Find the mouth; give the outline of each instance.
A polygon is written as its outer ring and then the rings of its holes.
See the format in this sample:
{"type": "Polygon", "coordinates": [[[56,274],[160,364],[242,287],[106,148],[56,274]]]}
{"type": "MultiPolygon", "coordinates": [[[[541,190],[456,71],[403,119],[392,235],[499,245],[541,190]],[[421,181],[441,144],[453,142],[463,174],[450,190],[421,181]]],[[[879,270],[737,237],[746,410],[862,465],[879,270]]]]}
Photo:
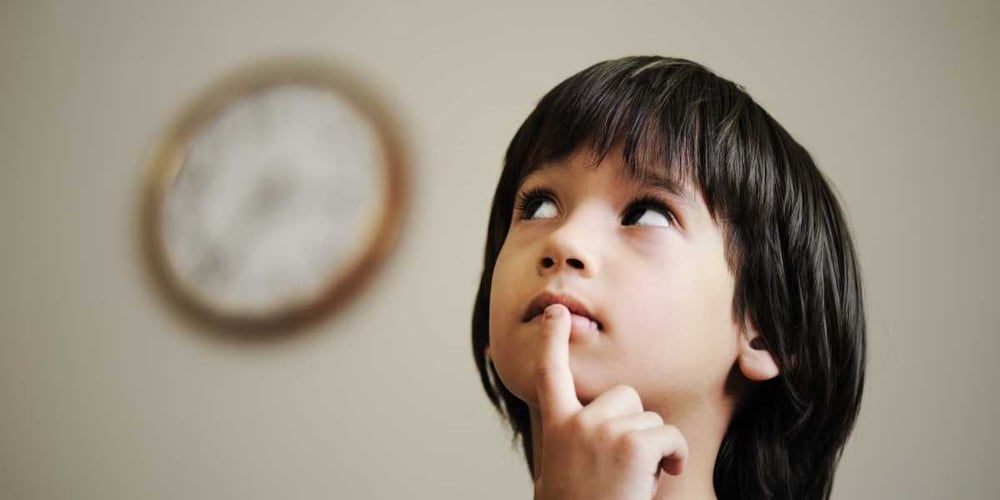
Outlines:
{"type": "Polygon", "coordinates": [[[604,331],[604,325],[583,303],[568,295],[549,292],[543,292],[534,298],[528,306],[522,318],[522,322],[529,322],[540,316],[548,306],[556,303],[563,304],[573,315],[580,316],[595,323],[598,331],[604,331]]]}

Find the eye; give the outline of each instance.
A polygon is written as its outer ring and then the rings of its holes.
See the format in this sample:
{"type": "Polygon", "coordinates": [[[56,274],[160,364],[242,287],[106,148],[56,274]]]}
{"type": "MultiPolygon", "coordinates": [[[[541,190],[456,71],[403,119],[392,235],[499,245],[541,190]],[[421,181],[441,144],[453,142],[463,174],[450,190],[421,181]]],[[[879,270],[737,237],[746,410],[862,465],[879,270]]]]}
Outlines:
{"type": "Polygon", "coordinates": [[[647,196],[635,201],[627,208],[623,217],[623,224],[627,225],[634,224],[642,226],[650,226],[669,227],[675,225],[675,219],[672,213],[666,204],[655,198],[647,196]]]}
{"type": "Polygon", "coordinates": [[[552,194],[547,190],[540,188],[534,188],[520,194],[517,199],[516,205],[521,219],[533,219],[537,215],[543,218],[549,218],[554,217],[557,213],[557,208],[552,194]]]}

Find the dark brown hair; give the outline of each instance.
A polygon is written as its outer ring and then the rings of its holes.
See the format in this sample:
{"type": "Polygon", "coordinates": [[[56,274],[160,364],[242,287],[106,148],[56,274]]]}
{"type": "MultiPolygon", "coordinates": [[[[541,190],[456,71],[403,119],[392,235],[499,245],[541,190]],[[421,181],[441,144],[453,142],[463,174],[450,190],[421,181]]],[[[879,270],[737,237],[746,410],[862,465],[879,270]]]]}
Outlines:
{"type": "Polygon", "coordinates": [[[472,347],[481,381],[491,402],[512,427],[514,441],[520,436],[529,471],[533,471],[532,442],[528,407],[504,387],[484,351],[489,342],[489,312],[492,272],[509,227],[516,192],[525,176],[544,162],[556,161],[586,147],[596,153],[598,162],[610,152],[620,150],[627,169],[636,176],[655,168],[673,179],[692,183],[702,194],[710,214],[724,231],[727,261],[735,278],[733,318],[753,323],[781,369],[777,378],[758,384],[732,418],[716,459],[713,482],[719,499],[829,499],[837,463],[856,420],[863,391],[866,352],[864,308],[859,268],[845,218],[829,185],[806,150],[740,87],[690,60],[639,55],[598,63],[568,78],[545,95],[514,136],[507,151],[490,213],[483,270],[472,318],[472,347]]]}

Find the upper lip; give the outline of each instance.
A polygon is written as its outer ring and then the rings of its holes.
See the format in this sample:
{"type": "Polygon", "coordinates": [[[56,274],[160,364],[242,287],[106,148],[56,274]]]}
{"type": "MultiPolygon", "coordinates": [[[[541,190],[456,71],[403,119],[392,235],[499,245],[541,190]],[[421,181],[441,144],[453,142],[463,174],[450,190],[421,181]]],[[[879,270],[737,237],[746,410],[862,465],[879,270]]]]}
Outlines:
{"type": "Polygon", "coordinates": [[[564,305],[571,313],[586,317],[594,321],[597,325],[599,330],[603,330],[603,323],[581,302],[570,295],[546,291],[539,294],[530,302],[521,321],[527,322],[543,312],[549,305],[557,303],[564,305]]]}

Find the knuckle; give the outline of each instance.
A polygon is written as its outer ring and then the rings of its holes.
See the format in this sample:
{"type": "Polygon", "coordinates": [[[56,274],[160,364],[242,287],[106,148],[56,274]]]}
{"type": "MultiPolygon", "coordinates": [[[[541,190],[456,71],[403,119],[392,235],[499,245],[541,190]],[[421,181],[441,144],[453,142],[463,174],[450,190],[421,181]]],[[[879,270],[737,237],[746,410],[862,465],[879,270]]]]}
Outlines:
{"type": "Polygon", "coordinates": [[[537,363],[535,369],[535,376],[538,381],[542,383],[547,383],[551,382],[555,374],[555,370],[551,366],[541,363],[537,363]]]}
{"type": "Polygon", "coordinates": [[[665,422],[660,414],[656,412],[652,411],[647,411],[643,413],[649,416],[649,417],[656,425],[663,426],[665,422]]]}
{"type": "Polygon", "coordinates": [[[615,388],[617,392],[619,392],[624,400],[630,408],[637,409],[642,412],[642,406],[641,399],[636,389],[628,385],[620,385],[615,388]]]}
{"type": "Polygon", "coordinates": [[[577,413],[571,417],[567,423],[568,428],[571,433],[575,434],[580,435],[584,434],[589,426],[585,416],[580,413],[577,413]]]}
{"type": "Polygon", "coordinates": [[[634,388],[628,385],[623,384],[619,384],[614,386],[613,390],[625,396],[630,396],[636,393],[634,388]]]}
{"type": "Polygon", "coordinates": [[[629,463],[633,463],[642,457],[646,446],[639,432],[624,432],[615,442],[615,453],[619,460],[629,463]]]}
{"type": "Polygon", "coordinates": [[[547,327],[543,327],[539,335],[540,335],[541,340],[546,341],[552,340],[558,332],[553,328],[547,327]]]}
{"type": "Polygon", "coordinates": [[[639,399],[639,394],[635,388],[631,386],[626,385],[625,387],[630,397],[635,397],[633,398],[639,399]]]}
{"type": "Polygon", "coordinates": [[[664,431],[672,438],[676,440],[683,440],[683,436],[678,427],[671,425],[664,425],[664,431]]]}
{"type": "Polygon", "coordinates": [[[595,436],[598,442],[607,443],[611,443],[615,441],[617,436],[619,433],[616,427],[610,422],[604,422],[597,427],[595,431],[595,436]]]}

